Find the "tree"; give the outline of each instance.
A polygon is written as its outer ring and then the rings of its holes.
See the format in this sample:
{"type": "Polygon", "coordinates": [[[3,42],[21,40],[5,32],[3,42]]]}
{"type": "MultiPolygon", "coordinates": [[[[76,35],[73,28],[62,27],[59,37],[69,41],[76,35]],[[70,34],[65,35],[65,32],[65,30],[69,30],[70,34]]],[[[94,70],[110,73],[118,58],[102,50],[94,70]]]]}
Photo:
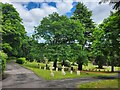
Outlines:
{"type": "Polygon", "coordinates": [[[82,23],[85,28],[84,36],[85,38],[85,44],[84,42],[83,46],[88,46],[85,48],[90,49],[91,42],[90,44],[91,41],[92,43],[92,33],[94,29],[95,28],[94,23],[91,18],[92,14],[92,11],[87,10],[89,9],[83,4],[84,3],[78,2],[77,6],[76,4],[76,9],[74,13],[73,12],[73,16],[70,18],[74,20],[79,20],[81,23],[81,25],[82,23]]]}
{"type": "Polygon", "coordinates": [[[91,52],[94,57],[92,58],[94,58],[96,63],[98,64],[98,68],[101,68],[102,70],[104,63],[105,65],[106,59],[105,57],[106,57],[108,53],[106,49],[105,51],[105,47],[104,38],[105,40],[104,35],[104,30],[100,29],[96,27],[96,28],[93,33],[94,40],[92,44],[92,52],[91,52]]]}
{"type": "Polygon", "coordinates": [[[21,55],[20,50],[21,52],[20,48],[22,44],[22,41],[26,33],[25,30],[24,26],[22,24],[22,20],[19,15],[19,14],[13,6],[9,4],[2,4],[1,2],[2,10],[2,21],[1,26],[2,24],[2,31],[1,29],[2,35],[2,40],[3,38],[2,43],[2,45],[4,52],[8,54],[8,56],[12,56],[19,57],[21,55]]]}
{"type": "Polygon", "coordinates": [[[110,57],[108,59],[110,63],[111,67],[112,65],[111,71],[113,72],[114,71],[114,67],[116,63],[117,65],[120,61],[119,60],[120,52],[119,54],[120,46],[119,48],[120,44],[120,37],[119,39],[120,35],[119,37],[120,33],[120,24],[119,26],[120,22],[119,24],[120,19],[120,15],[119,12],[118,12],[111,14],[108,18],[104,20],[102,24],[100,24],[99,28],[104,31],[104,37],[102,38],[104,38],[102,42],[103,42],[105,47],[105,51],[109,52],[108,53],[108,57],[110,57]]]}
{"type": "MultiPolygon", "coordinates": [[[[72,46],[76,44],[73,43],[79,43],[80,45],[84,43],[84,29],[80,22],[77,20],[75,21],[66,17],[67,16],[60,16],[56,13],[54,13],[50,15],[49,16],[44,18],[41,22],[41,24],[37,27],[35,29],[36,34],[35,35],[37,39],[41,38],[41,37],[46,40],[45,45],[46,43],[46,47],[47,53],[46,54],[47,58],[51,59],[55,61],[54,63],[54,65],[56,69],[56,64],[57,60],[70,60],[71,58],[72,53],[75,54],[75,52],[72,52],[72,46]]],[[[80,50],[81,52],[81,49],[80,50]]]]}
{"type": "MultiPolygon", "coordinates": [[[[76,21],[77,20],[79,20],[82,25],[83,25],[85,29],[84,34],[85,41],[82,45],[83,50],[87,53],[87,54],[86,58],[87,57],[90,59],[88,55],[91,51],[91,44],[93,40],[92,33],[95,27],[94,23],[91,18],[92,14],[92,12],[88,10],[88,9],[83,3],[79,2],[78,3],[76,6],[76,8],[75,12],[74,12],[72,17],[70,18],[76,21]]],[[[82,67],[82,62],[80,66],[82,67]]]]}

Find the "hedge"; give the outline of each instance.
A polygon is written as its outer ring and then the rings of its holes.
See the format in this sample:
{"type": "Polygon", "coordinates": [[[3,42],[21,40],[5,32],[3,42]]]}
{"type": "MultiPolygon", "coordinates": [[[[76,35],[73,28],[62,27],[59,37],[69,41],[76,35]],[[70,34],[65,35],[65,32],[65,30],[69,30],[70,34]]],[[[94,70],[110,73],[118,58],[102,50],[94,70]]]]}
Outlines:
{"type": "Polygon", "coordinates": [[[24,64],[26,62],[26,58],[18,58],[16,61],[16,63],[20,64],[24,64]]]}

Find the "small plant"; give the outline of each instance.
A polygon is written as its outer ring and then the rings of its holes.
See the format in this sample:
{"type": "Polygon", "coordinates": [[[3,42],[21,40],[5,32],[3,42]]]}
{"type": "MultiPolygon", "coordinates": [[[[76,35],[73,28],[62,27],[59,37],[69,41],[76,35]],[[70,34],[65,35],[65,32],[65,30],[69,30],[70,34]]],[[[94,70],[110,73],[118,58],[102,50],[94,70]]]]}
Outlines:
{"type": "Polygon", "coordinates": [[[16,63],[20,64],[24,64],[26,62],[26,58],[18,58],[16,61],[16,63]]]}
{"type": "Polygon", "coordinates": [[[6,67],[6,59],[8,58],[7,54],[6,54],[2,51],[0,51],[0,72],[2,69],[2,73],[3,73],[6,67]]]}

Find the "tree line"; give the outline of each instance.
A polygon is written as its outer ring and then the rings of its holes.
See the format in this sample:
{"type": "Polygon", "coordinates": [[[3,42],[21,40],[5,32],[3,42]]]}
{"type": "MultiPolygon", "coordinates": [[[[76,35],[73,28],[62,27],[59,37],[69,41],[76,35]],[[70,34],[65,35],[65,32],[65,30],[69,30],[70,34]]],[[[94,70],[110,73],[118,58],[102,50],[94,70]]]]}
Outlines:
{"type": "Polygon", "coordinates": [[[92,14],[92,11],[88,10],[88,9],[83,3],[79,2],[76,6],[76,10],[70,18],[64,15],[59,15],[59,14],[55,12],[46,17],[43,18],[43,19],[37,27],[35,27],[35,31],[32,36],[27,36],[23,25],[22,20],[19,15],[19,14],[13,6],[9,4],[2,4],[1,2],[2,9],[1,7],[2,16],[0,16],[1,20],[1,31],[2,35],[1,40],[2,40],[1,44],[0,44],[2,48],[1,52],[6,54],[8,55],[8,59],[11,57],[15,57],[17,58],[24,57],[28,60],[31,61],[35,60],[39,62],[44,62],[46,58],[50,61],[54,61],[53,65],[56,69],[57,65],[57,61],[61,61],[63,65],[66,60],[72,61],[73,62],[77,62],[78,66],[78,70],[82,70],[82,65],[85,64],[87,65],[88,61],[94,62],[100,67],[98,68],[103,68],[103,65],[111,65],[112,67],[112,71],[114,71],[114,66],[120,66],[119,54],[120,34],[120,28],[119,24],[120,18],[119,10],[114,11],[116,12],[111,12],[111,14],[108,18],[104,19],[102,23],[98,25],[95,24],[91,18],[92,14]],[[39,41],[42,37],[45,41],[46,42],[39,42],[39,41]]]}

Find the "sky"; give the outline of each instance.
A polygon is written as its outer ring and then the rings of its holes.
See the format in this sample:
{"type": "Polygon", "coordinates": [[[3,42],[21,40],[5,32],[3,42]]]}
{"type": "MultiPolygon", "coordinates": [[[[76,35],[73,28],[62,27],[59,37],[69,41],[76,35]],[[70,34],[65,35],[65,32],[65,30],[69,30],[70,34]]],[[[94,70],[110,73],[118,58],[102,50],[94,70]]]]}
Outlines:
{"type": "Polygon", "coordinates": [[[44,1],[38,0],[0,0],[1,2],[6,3],[12,4],[16,9],[20,15],[20,16],[23,20],[23,24],[27,33],[28,36],[32,35],[34,32],[34,26],[38,26],[39,25],[41,20],[46,16],[49,16],[47,15],[54,13],[52,12],[56,12],[60,15],[67,15],[65,16],[70,17],[72,15],[76,8],[77,2],[81,1],[82,2],[87,6],[89,10],[91,10],[93,15],[91,16],[93,17],[91,17],[96,24],[98,24],[102,23],[102,21],[110,15],[110,11],[112,10],[112,5],[110,5],[107,3],[99,4],[99,1],[101,0],[77,0],[79,1],[73,0],[56,0],[58,1],[54,0],[49,1],[45,0],[47,1],[42,0],[44,1]]]}

